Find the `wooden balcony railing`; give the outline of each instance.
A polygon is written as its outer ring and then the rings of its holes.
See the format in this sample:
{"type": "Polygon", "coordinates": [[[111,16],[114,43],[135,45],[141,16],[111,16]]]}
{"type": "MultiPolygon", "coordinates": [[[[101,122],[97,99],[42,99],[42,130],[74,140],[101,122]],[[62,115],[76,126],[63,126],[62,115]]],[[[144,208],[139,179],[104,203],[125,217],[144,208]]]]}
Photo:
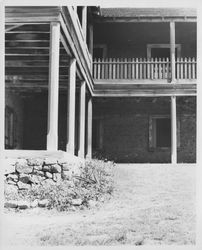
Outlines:
{"type": "MultiPolygon", "coordinates": [[[[148,59],[136,58],[118,59],[107,58],[105,59],[95,59],[93,63],[93,76],[95,80],[104,79],[133,79],[137,80],[146,79],[152,80],[159,79],[167,79],[167,80],[171,79],[171,68],[169,59],[154,58],[148,59]]],[[[177,80],[184,79],[190,79],[188,80],[196,79],[196,58],[177,58],[176,61],[176,76],[175,76],[177,80]]]]}

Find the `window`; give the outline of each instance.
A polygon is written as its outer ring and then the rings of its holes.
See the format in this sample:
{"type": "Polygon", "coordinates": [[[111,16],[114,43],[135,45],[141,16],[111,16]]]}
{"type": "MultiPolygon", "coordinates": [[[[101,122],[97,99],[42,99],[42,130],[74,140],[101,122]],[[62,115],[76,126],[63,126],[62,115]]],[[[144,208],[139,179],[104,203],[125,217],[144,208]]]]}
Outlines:
{"type": "Polygon", "coordinates": [[[7,149],[11,149],[15,148],[16,142],[16,116],[12,108],[6,106],[5,113],[5,148],[7,149]]]}
{"type": "MultiPolygon", "coordinates": [[[[171,147],[171,120],[169,116],[151,116],[149,119],[149,148],[150,150],[159,149],[167,149],[171,147]]],[[[180,145],[180,133],[179,128],[180,124],[178,119],[177,124],[177,138],[178,148],[180,145]]]]}
{"type": "Polygon", "coordinates": [[[102,59],[100,58],[105,58],[107,53],[107,49],[106,45],[102,44],[98,44],[100,45],[95,45],[93,49],[93,58],[98,58],[102,59]]]}
{"type": "MultiPolygon", "coordinates": [[[[147,58],[152,58],[150,57],[157,58],[155,57],[160,58],[170,58],[170,44],[148,44],[147,47],[147,58]]],[[[181,44],[176,44],[175,47],[175,53],[177,57],[180,57],[181,55],[181,44]]]]}
{"type": "Polygon", "coordinates": [[[100,119],[94,119],[93,122],[93,142],[92,140],[93,148],[96,149],[102,149],[103,147],[103,121],[100,119]]]}

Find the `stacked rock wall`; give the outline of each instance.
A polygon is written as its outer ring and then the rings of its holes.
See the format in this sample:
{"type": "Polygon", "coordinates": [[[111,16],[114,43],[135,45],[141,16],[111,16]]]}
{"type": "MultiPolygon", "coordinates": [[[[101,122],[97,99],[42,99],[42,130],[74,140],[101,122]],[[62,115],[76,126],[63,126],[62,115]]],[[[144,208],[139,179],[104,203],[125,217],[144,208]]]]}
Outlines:
{"type": "MultiPolygon", "coordinates": [[[[30,190],[34,186],[40,184],[46,186],[46,184],[56,184],[64,180],[68,181],[69,185],[73,184],[73,175],[80,175],[80,168],[82,163],[74,162],[70,162],[64,159],[48,158],[21,158],[17,159],[7,159],[5,163],[5,171],[4,180],[5,188],[9,188],[14,193],[20,192],[24,190],[30,190]]],[[[13,205],[7,202],[8,207],[13,205]]]]}

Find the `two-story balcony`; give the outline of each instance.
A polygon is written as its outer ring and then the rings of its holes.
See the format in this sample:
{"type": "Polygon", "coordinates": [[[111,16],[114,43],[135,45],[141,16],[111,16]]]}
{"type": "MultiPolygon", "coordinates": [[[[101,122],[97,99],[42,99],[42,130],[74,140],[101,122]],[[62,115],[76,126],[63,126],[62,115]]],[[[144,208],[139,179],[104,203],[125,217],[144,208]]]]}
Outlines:
{"type": "MultiPolygon", "coordinates": [[[[123,59],[117,58],[107,58],[103,59],[95,59],[93,65],[93,77],[96,82],[104,82],[108,81],[112,82],[115,81],[130,80],[134,83],[138,83],[140,84],[147,83],[167,83],[171,82],[171,66],[169,58],[153,58],[149,59],[143,58],[127,58],[123,59]]],[[[176,82],[180,83],[195,83],[197,74],[196,63],[196,58],[177,58],[175,62],[175,76],[176,82]]]]}

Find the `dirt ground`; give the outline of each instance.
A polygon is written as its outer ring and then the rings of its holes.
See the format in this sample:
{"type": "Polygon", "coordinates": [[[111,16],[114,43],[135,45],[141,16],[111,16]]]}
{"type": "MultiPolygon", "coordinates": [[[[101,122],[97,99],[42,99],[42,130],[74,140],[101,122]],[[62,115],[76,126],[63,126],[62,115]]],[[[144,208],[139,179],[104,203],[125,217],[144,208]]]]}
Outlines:
{"type": "Polygon", "coordinates": [[[3,245],[18,246],[22,245],[29,246],[80,245],[118,245],[122,244],[141,245],[172,245],[195,244],[195,170],[196,166],[192,165],[180,165],[176,166],[166,165],[145,165],[121,164],[116,166],[115,177],[115,190],[111,200],[102,205],[98,208],[87,210],[72,212],[66,212],[48,211],[45,209],[32,209],[18,213],[6,211],[3,222],[3,245]]]}

